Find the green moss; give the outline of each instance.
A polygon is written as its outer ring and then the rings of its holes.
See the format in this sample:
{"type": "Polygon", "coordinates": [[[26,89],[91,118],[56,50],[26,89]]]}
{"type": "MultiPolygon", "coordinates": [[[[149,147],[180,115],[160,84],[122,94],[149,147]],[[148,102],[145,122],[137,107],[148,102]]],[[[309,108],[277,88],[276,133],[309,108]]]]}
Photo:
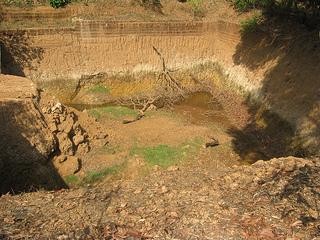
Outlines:
{"type": "Polygon", "coordinates": [[[167,167],[175,164],[185,159],[190,157],[198,152],[203,142],[201,139],[194,139],[194,140],[182,144],[178,146],[171,146],[163,144],[155,146],[147,147],[143,147],[133,146],[130,152],[130,155],[139,155],[143,157],[148,164],[153,165],[158,165],[162,167],[167,167]]]}
{"type": "Polygon", "coordinates": [[[121,166],[120,165],[116,165],[111,167],[106,168],[96,171],[92,171],[88,172],[84,178],[82,179],[82,183],[89,184],[91,184],[100,181],[106,177],[107,176],[115,174],[119,172],[121,168],[121,166]]]}
{"type": "Polygon", "coordinates": [[[110,117],[114,119],[118,119],[123,117],[126,116],[134,117],[137,116],[138,112],[135,110],[131,109],[127,107],[119,106],[105,106],[107,107],[102,107],[94,108],[89,110],[89,114],[97,119],[100,119],[105,116],[110,117]]]}
{"type": "Polygon", "coordinates": [[[177,148],[171,147],[167,145],[157,145],[159,146],[152,147],[148,147],[138,150],[143,157],[149,164],[154,165],[158,165],[164,167],[169,166],[176,162],[180,154],[177,148]]]}
{"type": "Polygon", "coordinates": [[[89,115],[97,119],[100,119],[102,115],[98,110],[99,109],[90,109],[88,112],[89,115]]]}
{"type": "Polygon", "coordinates": [[[65,183],[69,186],[74,186],[79,185],[81,181],[80,180],[78,176],[74,175],[69,175],[65,177],[64,178],[65,183]]]}
{"type": "Polygon", "coordinates": [[[106,94],[110,93],[110,89],[105,86],[98,84],[99,85],[95,85],[88,89],[88,92],[94,94],[106,94]]]}
{"type": "Polygon", "coordinates": [[[81,178],[75,175],[69,175],[63,178],[65,182],[69,187],[80,186],[87,184],[92,184],[103,180],[105,177],[119,173],[119,172],[125,165],[125,163],[122,164],[113,166],[101,169],[95,171],[91,171],[87,172],[83,178],[81,178]]]}

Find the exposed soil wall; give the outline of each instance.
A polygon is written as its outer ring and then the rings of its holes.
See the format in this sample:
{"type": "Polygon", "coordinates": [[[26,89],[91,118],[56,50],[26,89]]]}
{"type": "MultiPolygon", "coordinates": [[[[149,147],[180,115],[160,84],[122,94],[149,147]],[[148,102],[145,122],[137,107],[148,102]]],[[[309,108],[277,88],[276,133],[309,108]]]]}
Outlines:
{"type": "Polygon", "coordinates": [[[35,98],[37,94],[35,87],[31,81],[27,79],[19,77],[0,75],[0,122],[1,126],[0,131],[0,194],[9,192],[16,193],[22,191],[27,191],[39,188],[53,189],[65,187],[66,186],[54,167],[50,161],[50,157],[56,149],[56,141],[48,128],[43,116],[39,110],[35,98]]]}
{"type": "MultiPolygon", "coordinates": [[[[20,33],[25,41],[25,45],[29,44],[30,58],[21,63],[17,62],[17,66],[13,69],[11,58],[4,57],[4,68],[9,65],[7,72],[23,74],[37,81],[48,81],[56,79],[77,79],[85,75],[109,72],[158,70],[161,66],[159,59],[153,50],[153,46],[160,50],[168,62],[168,67],[179,68],[187,68],[196,63],[207,61],[219,62],[236,82],[251,89],[254,83],[247,84],[248,79],[243,68],[234,66],[232,56],[240,40],[239,27],[234,24],[219,22],[143,22],[116,22],[94,21],[79,21],[75,28],[71,28],[58,30],[54,29],[30,30],[20,33]]],[[[4,34],[17,34],[11,31],[4,34]]]]}

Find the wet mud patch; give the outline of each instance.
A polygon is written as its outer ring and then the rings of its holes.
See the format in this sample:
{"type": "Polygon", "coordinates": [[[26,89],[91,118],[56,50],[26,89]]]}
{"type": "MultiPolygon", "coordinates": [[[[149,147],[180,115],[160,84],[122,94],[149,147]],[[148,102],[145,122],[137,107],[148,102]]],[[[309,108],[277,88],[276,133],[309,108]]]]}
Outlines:
{"type": "Polygon", "coordinates": [[[218,100],[213,97],[211,93],[207,92],[196,92],[187,97],[173,106],[173,111],[176,113],[181,115],[188,120],[191,124],[204,124],[202,125],[215,124],[220,125],[224,127],[227,127],[232,125],[222,105],[218,100]]]}

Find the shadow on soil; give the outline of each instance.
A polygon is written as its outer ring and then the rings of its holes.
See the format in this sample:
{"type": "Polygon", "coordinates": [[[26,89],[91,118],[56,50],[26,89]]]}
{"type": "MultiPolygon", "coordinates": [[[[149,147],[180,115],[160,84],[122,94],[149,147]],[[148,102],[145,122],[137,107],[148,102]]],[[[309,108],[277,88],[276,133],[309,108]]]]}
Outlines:
{"type": "Polygon", "coordinates": [[[320,49],[319,26],[311,30],[294,19],[287,18],[277,19],[271,17],[259,26],[255,32],[244,34],[233,57],[235,64],[241,64],[254,71],[265,66],[271,66],[265,74],[260,96],[264,106],[255,106],[249,97],[246,102],[250,109],[251,118],[247,126],[240,130],[233,128],[228,131],[234,138],[233,144],[236,151],[246,160],[268,159],[287,155],[304,156],[317,154],[319,145],[320,133],[320,49]],[[284,119],[280,118],[280,114],[284,119]]]}
{"type": "Polygon", "coordinates": [[[28,114],[23,114],[24,118],[22,119],[18,117],[20,112],[24,113],[35,109],[28,109],[27,105],[17,101],[9,102],[7,101],[3,103],[0,102],[0,188],[0,195],[10,192],[14,194],[24,192],[34,191],[38,189],[54,190],[57,189],[68,188],[57,172],[50,160],[55,141],[50,142],[42,133],[34,130],[36,128],[32,128],[29,126],[35,126],[40,123],[31,117],[27,118],[28,114]],[[36,140],[37,144],[31,144],[28,140],[34,137],[36,140]],[[48,142],[48,146],[44,144],[48,142]],[[41,149],[41,153],[37,149],[41,149]]]}
{"type": "Polygon", "coordinates": [[[30,38],[28,36],[26,31],[18,30],[20,31],[6,31],[0,32],[1,56],[1,73],[21,76],[25,76],[24,72],[24,68],[27,68],[31,70],[36,70],[36,67],[42,59],[44,51],[42,48],[36,47],[32,47],[30,38]]]}

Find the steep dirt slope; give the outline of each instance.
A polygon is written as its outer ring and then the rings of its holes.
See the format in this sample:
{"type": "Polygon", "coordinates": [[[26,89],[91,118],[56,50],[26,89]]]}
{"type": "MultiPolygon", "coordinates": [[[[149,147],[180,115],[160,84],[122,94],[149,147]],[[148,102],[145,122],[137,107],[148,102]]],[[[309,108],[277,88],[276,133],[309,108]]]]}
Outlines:
{"type": "Polygon", "coordinates": [[[63,187],[64,183],[52,165],[48,160],[54,152],[56,148],[56,142],[41,114],[36,103],[38,94],[35,86],[29,79],[5,75],[0,75],[0,119],[1,123],[0,134],[0,192],[5,193],[9,191],[17,192],[31,189],[35,186],[42,186],[51,189],[63,187]]]}
{"type": "Polygon", "coordinates": [[[30,79],[8,75],[0,75],[0,119],[1,123],[0,134],[0,195],[8,192],[15,193],[30,191],[41,188],[50,190],[55,189],[68,188],[62,177],[71,174],[81,169],[81,157],[96,147],[103,146],[108,142],[106,133],[94,119],[74,109],[63,106],[58,100],[41,93],[41,102],[39,92],[35,84],[30,79]]]}

